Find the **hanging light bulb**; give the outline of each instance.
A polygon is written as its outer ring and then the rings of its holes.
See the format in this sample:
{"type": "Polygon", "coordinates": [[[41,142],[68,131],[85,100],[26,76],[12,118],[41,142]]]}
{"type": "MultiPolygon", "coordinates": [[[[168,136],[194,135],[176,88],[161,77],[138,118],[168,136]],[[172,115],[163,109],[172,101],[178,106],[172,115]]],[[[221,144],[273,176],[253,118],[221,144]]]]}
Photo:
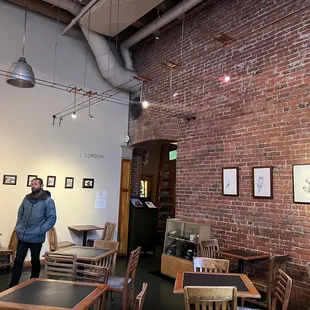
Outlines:
{"type": "Polygon", "coordinates": [[[221,81],[226,84],[230,82],[231,78],[229,75],[224,74],[221,78],[221,81]]]}
{"type": "Polygon", "coordinates": [[[146,109],[149,107],[149,102],[145,100],[143,101],[142,102],[142,106],[145,110],[146,109]]]}
{"type": "Polygon", "coordinates": [[[90,111],[91,113],[90,106],[91,108],[90,97],[90,93],[89,95],[89,114],[88,114],[91,119],[93,120],[95,117],[91,115],[91,114],[90,111]]]}
{"type": "Polygon", "coordinates": [[[77,118],[77,116],[76,112],[73,112],[71,115],[72,118],[75,119],[77,118]]]}
{"type": "Polygon", "coordinates": [[[178,92],[174,92],[173,95],[174,99],[175,98],[178,96],[178,92]]]}
{"type": "Polygon", "coordinates": [[[27,15],[28,11],[28,0],[26,3],[25,19],[24,24],[24,31],[23,40],[22,55],[18,60],[12,64],[7,74],[6,81],[9,85],[11,85],[15,87],[24,88],[31,88],[35,86],[35,76],[32,67],[28,64],[24,55],[26,36],[27,15]]]}

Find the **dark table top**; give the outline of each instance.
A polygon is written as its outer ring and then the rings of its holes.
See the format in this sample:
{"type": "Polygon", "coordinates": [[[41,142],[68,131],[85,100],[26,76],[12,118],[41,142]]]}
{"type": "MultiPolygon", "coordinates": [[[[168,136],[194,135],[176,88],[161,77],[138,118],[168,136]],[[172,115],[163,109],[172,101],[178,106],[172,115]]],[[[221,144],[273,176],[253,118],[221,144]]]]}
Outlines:
{"type": "Polygon", "coordinates": [[[114,254],[115,250],[108,250],[90,247],[77,246],[73,246],[67,248],[55,251],[54,253],[61,254],[76,254],[78,260],[93,261],[99,260],[104,257],[109,255],[113,252],[114,254]]]}
{"type": "Polygon", "coordinates": [[[237,289],[237,293],[238,297],[260,298],[260,295],[248,277],[244,274],[221,273],[187,272],[178,272],[176,277],[174,289],[174,293],[183,293],[183,288],[186,286],[235,286],[237,289]]]}
{"type": "Polygon", "coordinates": [[[213,251],[224,256],[238,259],[247,260],[257,260],[269,258],[271,256],[268,254],[262,253],[255,251],[244,250],[238,249],[231,249],[227,250],[221,250],[213,251]]]}
{"type": "Polygon", "coordinates": [[[0,310],[7,307],[10,309],[30,309],[29,304],[32,305],[31,309],[41,309],[45,307],[49,307],[46,309],[56,309],[60,308],[71,309],[75,307],[83,301],[85,305],[91,305],[98,296],[99,291],[104,292],[107,288],[107,286],[98,284],[80,283],[75,282],[41,279],[33,279],[26,281],[13,288],[3,292],[0,295],[0,310]]]}
{"type": "Polygon", "coordinates": [[[91,225],[75,225],[71,226],[68,226],[69,229],[77,231],[89,231],[100,230],[104,230],[104,227],[102,227],[91,225]]]}

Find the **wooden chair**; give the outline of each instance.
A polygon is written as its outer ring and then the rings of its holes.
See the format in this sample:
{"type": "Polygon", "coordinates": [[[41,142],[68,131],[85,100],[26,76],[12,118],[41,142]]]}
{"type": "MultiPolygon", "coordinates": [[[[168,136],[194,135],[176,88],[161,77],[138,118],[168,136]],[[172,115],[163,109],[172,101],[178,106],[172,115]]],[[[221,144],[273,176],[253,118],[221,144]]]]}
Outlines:
{"type": "Polygon", "coordinates": [[[75,278],[76,281],[84,282],[99,283],[108,284],[109,269],[105,267],[94,265],[82,263],[76,263],[75,278]]]}
{"type": "Polygon", "coordinates": [[[114,233],[116,228],[116,223],[108,222],[106,222],[104,228],[103,234],[102,236],[102,240],[104,240],[113,241],[114,237],[114,233]]]}
{"type": "Polygon", "coordinates": [[[219,246],[218,241],[217,239],[209,239],[205,240],[199,241],[199,255],[200,257],[213,258],[219,258],[217,253],[214,253],[215,250],[219,250],[219,246]]]}
{"type": "Polygon", "coordinates": [[[17,235],[15,230],[14,230],[11,235],[8,247],[0,247],[0,256],[4,256],[8,258],[4,263],[0,263],[0,267],[7,267],[9,268],[13,266],[16,252],[18,241],[17,235]]]}
{"type": "MultiPolygon", "coordinates": [[[[99,248],[107,250],[118,250],[119,248],[119,242],[117,241],[99,240],[95,240],[94,242],[94,246],[95,248],[99,248]]],[[[111,265],[109,269],[110,270],[109,274],[112,275],[114,275],[116,264],[117,255],[117,251],[116,251],[113,256],[112,264],[111,265]]]]}
{"type": "Polygon", "coordinates": [[[138,295],[136,297],[134,306],[134,310],[143,310],[144,300],[145,300],[146,292],[148,285],[147,283],[143,283],[142,289],[138,295]]]}
{"type": "Polygon", "coordinates": [[[220,259],[216,259],[201,257],[194,257],[193,259],[194,267],[194,271],[197,272],[202,272],[221,273],[228,273],[229,269],[229,260],[220,259]]]}
{"type": "Polygon", "coordinates": [[[126,272],[125,277],[110,276],[108,282],[109,287],[108,289],[111,293],[116,292],[122,293],[122,309],[127,310],[128,305],[131,310],[134,304],[134,285],[136,272],[140,255],[141,247],[136,248],[138,249],[131,251],[128,263],[126,272]]]}
{"type": "MultiPolygon", "coordinates": [[[[289,302],[292,285],[292,280],[285,272],[280,269],[279,268],[276,278],[276,283],[271,298],[271,306],[267,309],[274,310],[280,309],[283,310],[287,310],[289,302]],[[278,307],[278,304],[280,304],[281,308],[278,307]]],[[[240,310],[243,309],[254,310],[256,309],[250,308],[240,308],[240,310]]]]}
{"type": "Polygon", "coordinates": [[[47,236],[49,245],[49,251],[52,252],[56,251],[60,249],[67,248],[75,245],[75,244],[69,241],[58,242],[57,237],[57,235],[55,227],[54,227],[48,232],[47,236]]]}
{"type": "Polygon", "coordinates": [[[251,281],[254,285],[258,291],[265,292],[266,294],[267,300],[265,301],[253,299],[242,299],[241,303],[242,307],[245,301],[249,302],[253,304],[258,305],[265,308],[271,309],[271,296],[274,290],[277,279],[278,271],[280,269],[285,272],[288,255],[275,255],[269,259],[268,272],[268,277],[259,276],[255,276],[249,277],[251,281]]]}
{"type": "Polygon", "coordinates": [[[310,278],[310,262],[309,262],[307,263],[306,264],[306,269],[308,273],[308,274],[310,278]]]}
{"type": "Polygon", "coordinates": [[[228,310],[237,310],[237,289],[234,287],[211,287],[188,286],[184,288],[184,294],[185,310],[211,310],[215,309],[228,310]],[[228,303],[231,302],[231,305],[228,303]]]}
{"type": "Polygon", "coordinates": [[[45,255],[45,277],[47,278],[58,279],[62,279],[66,278],[71,281],[75,281],[76,271],[76,254],[58,254],[51,252],[46,252],[45,255]]]}

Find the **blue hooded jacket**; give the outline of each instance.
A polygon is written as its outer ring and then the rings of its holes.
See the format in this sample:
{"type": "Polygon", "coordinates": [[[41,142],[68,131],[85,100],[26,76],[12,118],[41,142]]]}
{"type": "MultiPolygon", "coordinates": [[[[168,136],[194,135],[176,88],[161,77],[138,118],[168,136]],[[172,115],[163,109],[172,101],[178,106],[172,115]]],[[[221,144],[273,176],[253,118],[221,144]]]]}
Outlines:
{"type": "Polygon", "coordinates": [[[16,230],[17,236],[19,241],[33,243],[44,243],[47,232],[55,225],[56,221],[56,213],[55,204],[49,193],[42,191],[38,199],[34,199],[32,195],[30,194],[25,197],[20,206],[18,212],[18,217],[16,226],[16,230]]]}

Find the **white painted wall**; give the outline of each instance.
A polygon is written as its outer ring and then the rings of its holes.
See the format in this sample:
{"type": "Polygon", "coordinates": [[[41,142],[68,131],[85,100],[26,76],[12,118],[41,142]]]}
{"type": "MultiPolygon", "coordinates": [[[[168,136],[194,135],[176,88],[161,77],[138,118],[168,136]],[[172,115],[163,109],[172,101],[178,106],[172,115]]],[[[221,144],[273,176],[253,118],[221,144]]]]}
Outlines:
{"type": "MultiPolygon", "coordinates": [[[[121,150],[127,129],[128,107],[107,102],[91,109],[95,120],[88,118],[88,111],[79,114],[77,119],[65,118],[60,128],[52,125],[52,116],[73,101],[73,94],[40,86],[28,90],[15,88],[6,84],[4,77],[0,76],[0,200],[0,240],[2,245],[6,246],[15,224],[17,210],[22,199],[29,191],[26,184],[28,174],[37,174],[46,182],[47,175],[57,175],[56,188],[49,188],[56,203],[58,218],[56,228],[60,241],[73,240],[78,244],[82,242],[78,236],[70,234],[67,225],[86,224],[102,225],[107,221],[116,222],[118,217],[121,150]],[[95,209],[95,192],[107,190],[107,209],[95,209]],[[16,187],[2,185],[2,174],[17,174],[18,178],[16,187]],[[82,189],[82,177],[95,178],[95,190],[82,189]],[[104,155],[104,159],[92,159],[79,157],[80,153],[99,153],[104,155]],[[64,189],[65,176],[76,178],[74,189],[64,189]]],[[[65,26],[43,16],[29,12],[26,47],[26,56],[28,63],[32,65],[37,78],[52,80],[55,62],[54,53],[57,35],[65,26]]],[[[83,88],[86,49],[89,47],[78,30],[72,30],[68,36],[59,37],[57,56],[56,82],[66,84],[71,83],[83,88]]],[[[23,31],[24,9],[0,0],[0,69],[7,70],[13,61],[17,60],[21,53],[21,46],[23,31]]],[[[111,87],[102,79],[90,51],[85,89],[101,92],[111,87]]],[[[128,95],[124,93],[118,96],[128,102],[128,95]]],[[[46,243],[43,251],[47,249],[46,243]]]]}

